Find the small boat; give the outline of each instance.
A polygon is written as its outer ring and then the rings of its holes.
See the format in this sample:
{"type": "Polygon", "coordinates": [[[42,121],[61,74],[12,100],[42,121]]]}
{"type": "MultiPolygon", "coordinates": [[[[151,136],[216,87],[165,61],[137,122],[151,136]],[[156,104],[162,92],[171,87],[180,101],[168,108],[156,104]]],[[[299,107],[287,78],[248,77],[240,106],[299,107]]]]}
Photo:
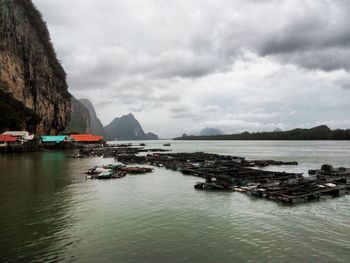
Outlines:
{"type": "Polygon", "coordinates": [[[113,173],[111,172],[102,172],[104,173],[100,173],[97,177],[97,179],[109,179],[113,178],[113,173]]]}
{"type": "Polygon", "coordinates": [[[92,175],[98,175],[102,173],[106,173],[111,172],[111,169],[107,169],[100,167],[96,167],[89,169],[87,173],[85,174],[92,175]]]}
{"type": "Polygon", "coordinates": [[[167,143],[163,144],[163,146],[171,146],[171,144],[170,143],[167,143]]]}
{"type": "Polygon", "coordinates": [[[194,186],[195,189],[200,190],[227,190],[224,186],[214,183],[201,182],[197,182],[194,186]]]}
{"type": "Polygon", "coordinates": [[[80,155],[78,152],[77,154],[69,155],[66,157],[73,158],[85,158],[85,156],[84,155],[80,155]]]}

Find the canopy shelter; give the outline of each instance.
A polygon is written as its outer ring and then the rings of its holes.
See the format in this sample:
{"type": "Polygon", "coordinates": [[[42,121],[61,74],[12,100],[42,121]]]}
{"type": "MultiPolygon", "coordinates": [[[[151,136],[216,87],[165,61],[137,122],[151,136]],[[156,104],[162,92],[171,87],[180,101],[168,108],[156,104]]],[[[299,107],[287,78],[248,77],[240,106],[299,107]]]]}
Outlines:
{"type": "Polygon", "coordinates": [[[57,136],[41,136],[41,139],[43,143],[55,143],[70,142],[71,140],[72,139],[68,137],[70,136],[64,135],[59,135],[57,136]]]}
{"type": "Polygon", "coordinates": [[[91,143],[96,142],[96,143],[104,141],[103,140],[103,136],[94,135],[90,134],[72,134],[69,136],[77,142],[87,142],[91,143]]]}
{"type": "Polygon", "coordinates": [[[18,139],[16,137],[9,135],[0,135],[0,142],[14,142],[18,139]]]}

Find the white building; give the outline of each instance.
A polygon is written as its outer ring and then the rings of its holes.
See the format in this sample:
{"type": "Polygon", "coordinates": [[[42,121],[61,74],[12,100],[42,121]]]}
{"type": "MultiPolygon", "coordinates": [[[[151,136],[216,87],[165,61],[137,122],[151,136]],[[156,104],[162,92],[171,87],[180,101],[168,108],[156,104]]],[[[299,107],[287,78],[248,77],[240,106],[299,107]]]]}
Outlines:
{"type": "Polygon", "coordinates": [[[15,137],[20,141],[32,141],[34,138],[34,134],[31,134],[27,131],[7,131],[1,134],[5,135],[9,135],[15,137]]]}

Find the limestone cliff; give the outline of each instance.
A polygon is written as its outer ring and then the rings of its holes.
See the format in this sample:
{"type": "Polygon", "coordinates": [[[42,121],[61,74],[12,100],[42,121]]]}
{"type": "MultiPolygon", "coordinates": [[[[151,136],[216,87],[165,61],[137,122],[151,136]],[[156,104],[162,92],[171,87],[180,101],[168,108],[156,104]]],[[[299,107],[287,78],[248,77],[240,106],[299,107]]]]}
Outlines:
{"type": "Polygon", "coordinates": [[[104,128],[99,118],[98,118],[94,107],[90,100],[86,99],[80,99],[79,101],[83,104],[85,108],[89,111],[90,115],[91,133],[105,137],[106,135],[104,128]]]}
{"type": "MultiPolygon", "coordinates": [[[[66,75],[60,63],[56,57],[45,22],[43,21],[40,13],[34,6],[30,0],[0,0],[0,78],[1,90],[22,105],[22,113],[15,116],[25,116],[28,110],[36,114],[35,118],[10,119],[7,123],[5,127],[0,127],[0,129],[13,129],[16,125],[30,130],[39,134],[55,134],[64,130],[69,121],[71,108],[70,99],[70,95],[67,90],[66,75]],[[13,123],[17,121],[21,123],[13,123]]],[[[2,114],[10,114],[13,110],[8,108],[6,113],[1,109],[2,114]]]]}
{"type": "Polygon", "coordinates": [[[71,99],[71,115],[69,124],[65,130],[64,133],[68,134],[77,133],[91,133],[91,121],[90,114],[87,108],[78,100],[72,96],[71,99]]]}
{"type": "Polygon", "coordinates": [[[158,136],[152,133],[145,133],[140,124],[133,114],[129,113],[128,115],[124,115],[120,118],[116,118],[108,125],[104,127],[107,134],[107,139],[110,140],[157,140],[158,136]]]}

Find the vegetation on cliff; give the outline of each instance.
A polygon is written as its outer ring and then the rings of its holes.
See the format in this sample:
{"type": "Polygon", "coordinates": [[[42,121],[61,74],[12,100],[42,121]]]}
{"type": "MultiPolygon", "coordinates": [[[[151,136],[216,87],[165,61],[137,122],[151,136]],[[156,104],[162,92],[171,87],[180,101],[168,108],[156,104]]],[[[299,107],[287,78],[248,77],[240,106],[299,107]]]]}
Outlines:
{"type": "Polygon", "coordinates": [[[40,12],[36,9],[31,0],[0,0],[0,80],[3,92],[7,94],[8,100],[14,102],[11,104],[21,103],[21,107],[12,107],[11,113],[8,106],[4,113],[13,117],[6,117],[6,121],[0,122],[0,130],[21,125],[22,129],[27,129],[28,120],[33,119],[32,111],[36,114],[35,122],[30,122],[31,129],[38,134],[56,134],[64,130],[69,121],[71,108],[70,105],[70,96],[66,79],[66,74],[60,62],[57,57],[51,41],[50,35],[45,23],[40,12]]]}
{"type": "Polygon", "coordinates": [[[45,49],[47,55],[49,59],[49,63],[57,77],[64,79],[66,79],[66,74],[60,62],[57,58],[57,56],[52,43],[49,31],[48,31],[46,23],[43,18],[41,13],[35,6],[31,1],[25,0],[14,0],[15,3],[23,7],[26,16],[31,24],[35,29],[40,40],[45,49]]]}

